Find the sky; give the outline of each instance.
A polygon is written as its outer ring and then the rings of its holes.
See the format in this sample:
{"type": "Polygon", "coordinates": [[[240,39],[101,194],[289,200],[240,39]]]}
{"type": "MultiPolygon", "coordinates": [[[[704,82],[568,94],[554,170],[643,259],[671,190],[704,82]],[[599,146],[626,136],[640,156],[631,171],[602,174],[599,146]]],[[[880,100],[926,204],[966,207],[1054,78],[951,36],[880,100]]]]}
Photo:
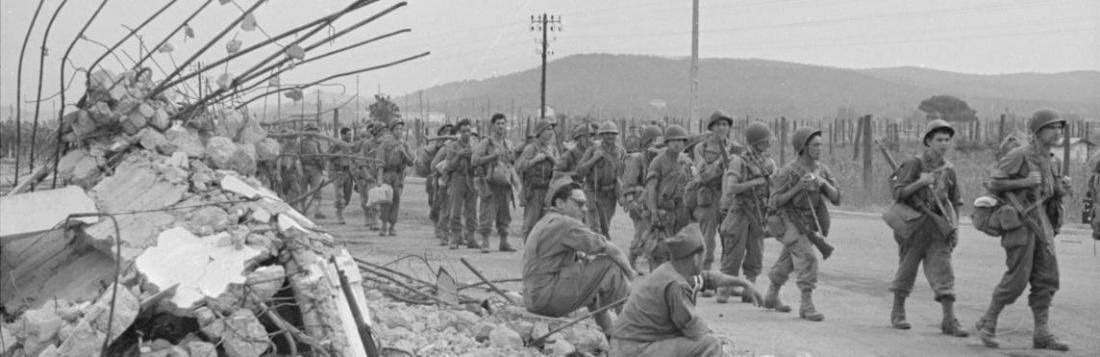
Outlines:
{"type": "MultiPolygon", "coordinates": [[[[1100,70],[1100,0],[742,0],[728,1],[700,0],[700,58],[754,58],[847,68],[912,66],[977,74],[1100,70]]],[[[410,31],[321,60],[299,66],[279,78],[282,84],[304,83],[330,75],[390,62],[429,51],[430,55],[401,65],[358,75],[335,81],[323,90],[351,94],[380,92],[398,96],[454,81],[487,78],[538,67],[539,34],[531,30],[533,14],[560,15],[560,31],[551,32],[551,60],[580,53],[610,53],[686,57],[691,55],[692,2],[687,0],[476,0],[408,0],[408,4],[343,37],[308,52],[306,58],[396,30],[410,31]]],[[[261,31],[244,31],[236,26],[197,59],[209,63],[227,55],[225,43],[234,37],[246,47],[311,20],[337,12],[351,0],[268,0],[254,12],[261,31]]],[[[170,0],[108,0],[102,12],[73,48],[66,76],[88,66],[110,46],[170,0]]],[[[154,79],[160,79],[184,62],[257,0],[214,1],[189,24],[197,37],[187,39],[181,32],[168,40],[174,51],[152,56],[164,71],[154,67],[154,79]]],[[[0,106],[14,103],[19,50],[38,3],[34,0],[7,0],[0,12],[0,106]]],[[[60,12],[48,38],[42,94],[47,98],[59,91],[61,56],[102,0],[70,0],[60,12]]],[[[46,0],[24,58],[22,97],[33,102],[38,84],[40,45],[46,24],[62,0],[46,0]]],[[[138,34],[151,48],[203,4],[204,0],[179,0],[138,34]]],[[[400,3],[394,0],[381,0],[334,22],[335,32],[400,3]]],[[[211,75],[238,74],[278,48],[271,46],[269,51],[241,57],[210,71],[211,75]]],[[[120,47],[128,54],[108,58],[99,66],[116,72],[142,49],[133,38],[120,47]]],[[[82,80],[75,80],[66,90],[69,103],[82,92],[82,80]]],[[[277,42],[286,46],[293,36],[277,42]]]]}

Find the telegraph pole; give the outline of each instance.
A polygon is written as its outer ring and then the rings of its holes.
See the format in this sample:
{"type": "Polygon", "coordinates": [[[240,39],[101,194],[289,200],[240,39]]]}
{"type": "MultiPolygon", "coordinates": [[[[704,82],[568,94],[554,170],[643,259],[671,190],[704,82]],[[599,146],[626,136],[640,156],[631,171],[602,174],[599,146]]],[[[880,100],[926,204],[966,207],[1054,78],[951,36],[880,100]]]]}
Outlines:
{"type": "MultiPolygon", "coordinates": [[[[697,114],[698,75],[698,59],[699,55],[698,51],[699,25],[699,0],[693,0],[692,21],[692,46],[690,76],[690,87],[689,124],[698,119],[697,114]]],[[[699,132],[703,132],[702,127],[699,132]]]]}
{"type": "Polygon", "coordinates": [[[542,31],[541,49],[540,53],[542,62],[541,69],[540,100],[540,118],[544,119],[546,115],[545,111],[546,107],[546,68],[548,54],[552,54],[548,49],[548,33],[551,31],[561,31],[561,17],[544,14],[531,16],[531,31],[542,31]]]}

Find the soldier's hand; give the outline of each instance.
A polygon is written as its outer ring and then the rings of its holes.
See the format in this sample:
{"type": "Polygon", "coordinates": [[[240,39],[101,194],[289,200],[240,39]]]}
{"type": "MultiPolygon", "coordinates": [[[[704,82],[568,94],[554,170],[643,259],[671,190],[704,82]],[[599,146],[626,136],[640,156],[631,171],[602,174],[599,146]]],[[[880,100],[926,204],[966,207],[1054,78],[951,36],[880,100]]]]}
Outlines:
{"type": "Polygon", "coordinates": [[[921,172],[918,179],[916,182],[920,187],[931,185],[935,183],[935,176],[928,172],[921,172]]]}
{"type": "Polygon", "coordinates": [[[1034,186],[1040,184],[1042,178],[1040,172],[1036,171],[1031,171],[1023,180],[1023,184],[1027,186],[1034,186]]]}

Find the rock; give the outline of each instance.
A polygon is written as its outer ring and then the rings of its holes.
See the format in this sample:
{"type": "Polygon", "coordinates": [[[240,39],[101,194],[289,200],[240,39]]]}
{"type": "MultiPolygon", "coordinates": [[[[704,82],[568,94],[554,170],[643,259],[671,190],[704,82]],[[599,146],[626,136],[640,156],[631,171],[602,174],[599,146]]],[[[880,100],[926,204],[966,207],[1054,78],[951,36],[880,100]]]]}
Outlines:
{"type": "Polygon", "coordinates": [[[52,344],[64,321],[53,310],[52,306],[47,306],[38,309],[25,312],[19,321],[14,333],[18,339],[23,341],[23,350],[30,356],[34,356],[41,352],[47,345],[52,344]]]}
{"type": "Polygon", "coordinates": [[[100,155],[93,154],[90,150],[79,149],[70,151],[60,159],[58,166],[59,177],[66,182],[88,189],[97,183],[102,175],[101,164],[106,164],[106,160],[100,155]]]}
{"type": "Polygon", "coordinates": [[[58,347],[56,356],[65,357],[69,356],[74,357],[98,356],[102,345],[102,341],[106,336],[98,330],[92,327],[89,323],[87,319],[78,322],[73,329],[69,337],[58,347]]]}
{"type": "Polygon", "coordinates": [[[191,357],[216,357],[217,355],[216,347],[212,344],[207,342],[199,341],[191,341],[186,344],[187,350],[191,357]]]}
{"type": "Polygon", "coordinates": [[[267,336],[267,332],[257,318],[248,310],[240,309],[227,316],[201,328],[204,333],[211,337],[220,339],[226,355],[230,357],[257,357],[264,353],[271,342],[267,336]]]}
{"type": "Polygon", "coordinates": [[[96,104],[89,108],[88,112],[92,119],[96,122],[97,126],[105,126],[112,125],[118,122],[120,115],[116,112],[111,110],[106,102],[101,101],[94,103],[96,104]]]}
{"type": "Polygon", "coordinates": [[[119,286],[115,300],[112,319],[111,297],[113,288],[108,287],[92,306],[85,311],[85,316],[83,321],[88,321],[90,325],[99,332],[107,334],[108,322],[111,326],[111,332],[109,335],[112,340],[121,335],[135,321],[140,309],[140,301],[137,295],[124,286],[119,286]]]}
{"type": "Polygon", "coordinates": [[[472,329],[473,334],[473,338],[478,342],[484,342],[489,339],[492,331],[498,327],[495,324],[487,322],[481,322],[472,329]]]}
{"type": "Polygon", "coordinates": [[[67,113],[63,119],[65,123],[71,126],[73,132],[82,137],[95,131],[98,126],[96,122],[87,111],[79,110],[78,111],[67,113]]]}
{"type": "Polygon", "coordinates": [[[195,158],[202,157],[205,152],[205,149],[199,137],[198,132],[193,129],[186,128],[180,125],[174,125],[165,132],[166,137],[170,143],[177,146],[179,150],[184,152],[190,157],[195,158]]]}
{"type": "Polygon", "coordinates": [[[571,343],[564,339],[559,339],[545,345],[544,350],[552,356],[557,357],[565,356],[576,351],[576,349],[571,343]]]}
{"type": "Polygon", "coordinates": [[[170,115],[162,108],[156,110],[149,122],[149,126],[161,131],[167,130],[171,126],[170,115]]]}
{"type": "Polygon", "coordinates": [[[497,326],[497,328],[493,329],[489,336],[490,346],[509,348],[517,350],[523,349],[523,341],[519,333],[505,326],[497,326]]]}
{"type": "Polygon", "coordinates": [[[138,105],[137,110],[140,115],[147,119],[151,119],[155,115],[156,109],[151,105],[147,103],[143,102],[138,105]]]}
{"type": "Polygon", "coordinates": [[[365,292],[365,298],[369,301],[380,301],[385,297],[383,293],[377,289],[366,289],[365,292]]]}
{"type": "MultiPolygon", "coordinates": [[[[163,146],[167,147],[170,144],[165,135],[155,129],[150,127],[146,127],[141,130],[138,135],[140,145],[146,149],[151,150],[156,150],[163,146]]],[[[173,152],[159,152],[162,154],[167,155],[171,155],[173,152]]]]}
{"type": "Polygon", "coordinates": [[[574,344],[578,352],[589,352],[606,351],[610,349],[606,338],[603,332],[600,330],[592,328],[575,328],[573,334],[574,344]]]}
{"type": "Polygon", "coordinates": [[[523,341],[528,341],[532,339],[534,325],[532,322],[525,320],[516,320],[512,322],[512,327],[514,327],[515,331],[519,333],[523,341]]]}
{"type": "Polygon", "coordinates": [[[236,137],[244,124],[244,117],[239,111],[231,110],[222,110],[218,116],[214,118],[215,130],[215,135],[230,138],[236,137]]]}
{"type": "Polygon", "coordinates": [[[205,152],[207,156],[214,168],[235,171],[249,176],[255,172],[255,160],[243,148],[243,147],[232,142],[229,138],[221,136],[210,137],[208,141],[205,152]]]}
{"type": "Polygon", "coordinates": [[[452,324],[460,331],[464,329],[470,329],[476,326],[480,321],[480,317],[468,311],[458,311],[454,313],[454,320],[452,324]]]}
{"type": "Polygon", "coordinates": [[[247,278],[242,274],[248,261],[263,253],[261,250],[246,246],[239,249],[235,247],[217,247],[217,240],[226,233],[200,238],[180,227],[174,227],[159,234],[156,246],[146,249],[135,261],[136,269],[145,275],[149,282],[162,290],[179,284],[175,294],[170,298],[172,303],[181,308],[188,308],[205,297],[217,297],[231,284],[244,284],[247,278]]]}
{"type": "Polygon", "coordinates": [[[188,219],[187,226],[194,228],[205,226],[209,226],[215,231],[220,231],[225,230],[230,224],[229,214],[224,210],[216,206],[205,206],[197,209],[188,215],[188,219]]]}
{"type": "Polygon", "coordinates": [[[148,119],[144,116],[138,111],[132,111],[122,120],[121,124],[123,132],[129,135],[134,135],[148,124],[148,119]]]}
{"type": "Polygon", "coordinates": [[[175,151],[177,152],[173,152],[169,158],[165,160],[165,164],[178,167],[186,170],[190,168],[188,158],[186,153],[179,151],[175,151]]]}
{"type": "Polygon", "coordinates": [[[264,138],[254,144],[257,159],[260,161],[272,161],[276,159],[280,153],[281,145],[275,139],[269,138],[264,138]]]}
{"type": "Polygon", "coordinates": [[[261,300],[266,301],[271,299],[278,291],[282,286],[286,277],[285,268],[281,265],[261,266],[247,276],[245,284],[251,288],[252,292],[256,294],[261,300]]]}

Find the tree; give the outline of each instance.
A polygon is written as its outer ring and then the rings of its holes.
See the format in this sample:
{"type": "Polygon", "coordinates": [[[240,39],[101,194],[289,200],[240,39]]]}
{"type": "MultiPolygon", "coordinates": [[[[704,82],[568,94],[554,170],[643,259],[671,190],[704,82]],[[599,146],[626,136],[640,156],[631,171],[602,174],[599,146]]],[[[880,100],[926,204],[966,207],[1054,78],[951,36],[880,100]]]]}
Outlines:
{"type": "Polygon", "coordinates": [[[968,122],[977,120],[976,111],[970,108],[966,102],[953,96],[947,95],[936,95],[921,102],[918,108],[925,113],[928,120],[937,119],[943,119],[952,122],[968,122]]]}
{"type": "Polygon", "coordinates": [[[397,104],[392,101],[389,96],[381,94],[375,94],[375,102],[369,105],[368,109],[370,118],[373,120],[388,124],[393,120],[401,118],[400,109],[397,104]]]}

